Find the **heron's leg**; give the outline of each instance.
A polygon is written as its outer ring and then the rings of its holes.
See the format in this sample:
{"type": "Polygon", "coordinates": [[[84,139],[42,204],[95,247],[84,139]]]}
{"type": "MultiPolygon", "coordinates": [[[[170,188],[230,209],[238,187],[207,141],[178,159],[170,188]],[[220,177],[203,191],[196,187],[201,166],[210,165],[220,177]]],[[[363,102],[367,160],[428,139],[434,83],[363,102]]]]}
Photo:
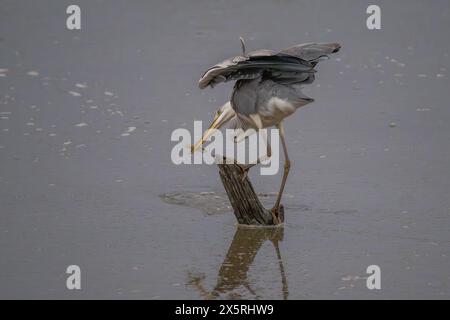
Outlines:
{"type": "Polygon", "coordinates": [[[284,127],[282,122],[281,122],[276,126],[279,130],[280,136],[285,157],[284,170],[283,176],[276,202],[272,210],[272,211],[276,213],[278,219],[278,212],[281,200],[288,174],[289,174],[290,166],[291,165],[287,150],[286,142],[285,141],[285,134],[284,127]]]}
{"type": "Polygon", "coordinates": [[[243,180],[247,177],[249,169],[258,164],[270,158],[272,153],[271,146],[269,142],[267,137],[267,133],[265,131],[261,131],[262,140],[263,140],[266,146],[266,154],[260,157],[258,156],[256,162],[251,164],[245,165],[243,165],[239,164],[239,166],[243,172],[244,173],[243,180]]]}

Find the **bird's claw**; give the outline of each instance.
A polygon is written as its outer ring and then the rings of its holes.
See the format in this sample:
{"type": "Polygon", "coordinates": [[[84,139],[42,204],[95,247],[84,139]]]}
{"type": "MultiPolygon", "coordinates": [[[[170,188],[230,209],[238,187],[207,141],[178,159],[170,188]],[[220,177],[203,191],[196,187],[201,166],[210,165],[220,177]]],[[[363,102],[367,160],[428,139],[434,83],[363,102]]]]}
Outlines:
{"type": "Polygon", "coordinates": [[[243,181],[248,177],[248,173],[251,166],[242,165],[238,164],[238,166],[241,170],[243,175],[241,179],[241,181],[243,181]]]}
{"type": "Polygon", "coordinates": [[[274,206],[270,211],[274,220],[275,223],[277,224],[281,224],[282,222],[280,218],[279,208],[280,210],[279,206],[274,206]]]}

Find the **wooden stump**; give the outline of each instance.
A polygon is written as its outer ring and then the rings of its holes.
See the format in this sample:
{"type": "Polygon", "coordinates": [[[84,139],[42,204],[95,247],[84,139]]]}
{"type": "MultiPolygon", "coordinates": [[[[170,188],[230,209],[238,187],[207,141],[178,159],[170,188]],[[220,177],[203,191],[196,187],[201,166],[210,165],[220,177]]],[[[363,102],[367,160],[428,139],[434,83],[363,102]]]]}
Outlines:
{"type": "MultiPolygon", "coordinates": [[[[224,162],[223,164],[218,164],[220,177],[234,211],[234,214],[239,224],[247,225],[266,226],[273,226],[278,224],[273,217],[271,212],[264,207],[259,200],[248,177],[243,172],[241,168],[236,164],[228,164],[224,162]]],[[[281,222],[284,222],[284,210],[283,206],[280,206],[279,215],[281,222]]]]}

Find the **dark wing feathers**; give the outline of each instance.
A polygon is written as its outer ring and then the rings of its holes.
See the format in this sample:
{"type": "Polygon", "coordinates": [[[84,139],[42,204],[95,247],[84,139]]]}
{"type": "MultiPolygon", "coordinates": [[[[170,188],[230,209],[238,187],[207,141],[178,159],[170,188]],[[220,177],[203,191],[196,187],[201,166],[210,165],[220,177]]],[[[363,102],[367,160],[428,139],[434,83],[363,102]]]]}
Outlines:
{"type": "Polygon", "coordinates": [[[290,57],[268,56],[257,56],[243,57],[239,56],[234,58],[226,60],[208,70],[202,77],[199,82],[199,87],[202,89],[208,86],[208,85],[213,86],[221,82],[245,79],[254,79],[262,75],[263,72],[283,73],[284,72],[293,74],[300,73],[311,73],[315,72],[312,65],[306,62],[299,61],[299,59],[290,57]],[[240,59],[245,58],[246,60],[240,59]]]}
{"type": "Polygon", "coordinates": [[[238,56],[225,60],[206,71],[199,81],[199,87],[202,89],[208,86],[213,86],[219,83],[235,80],[246,80],[255,79],[263,75],[263,73],[268,74],[282,82],[291,83],[311,83],[314,79],[314,67],[321,59],[325,58],[330,54],[337,52],[340,48],[340,45],[336,43],[320,44],[312,44],[297,45],[278,52],[267,50],[260,50],[251,52],[244,56],[238,56]]]}
{"type": "Polygon", "coordinates": [[[300,59],[305,60],[315,65],[319,61],[324,58],[328,58],[329,55],[338,52],[342,46],[338,43],[307,43],[293,46],[289,48],[283,50],[278,53],[278,55],[285,55],[295,57],[300,59]]]}

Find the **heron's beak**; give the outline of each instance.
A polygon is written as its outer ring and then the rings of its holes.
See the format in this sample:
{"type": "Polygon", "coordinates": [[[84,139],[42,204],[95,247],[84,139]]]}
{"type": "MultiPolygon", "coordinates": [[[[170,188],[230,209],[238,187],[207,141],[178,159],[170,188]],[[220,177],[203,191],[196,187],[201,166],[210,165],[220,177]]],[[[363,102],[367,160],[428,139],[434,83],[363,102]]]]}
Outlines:
{"type": "Polygon", "coordinates": [[[210,136],[219,128],[230,119],[235,114],[233,113],[231,108],[231,110],[226,109],[226,110],[219,114],[216,114],[214,119],[212,123],[208,129],[205,132],[202,137],[196,144],[191,146],[191,153],[193,153],[200,149],[210,136]]]}

